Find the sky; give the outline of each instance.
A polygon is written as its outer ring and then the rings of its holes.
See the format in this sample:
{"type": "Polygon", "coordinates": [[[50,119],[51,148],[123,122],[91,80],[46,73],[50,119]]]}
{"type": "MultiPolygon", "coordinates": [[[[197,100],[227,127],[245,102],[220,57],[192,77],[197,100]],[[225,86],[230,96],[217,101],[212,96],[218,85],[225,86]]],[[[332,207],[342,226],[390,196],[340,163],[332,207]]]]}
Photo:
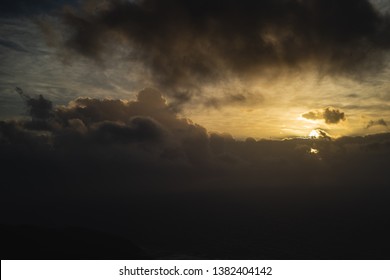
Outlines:
{"type": "Polygon", "coordinates": [[[2,1],[0,9],[0,209],[0,228],[7,233],[8,247],[1,250],[2,258],[130,258],[127,250],[111,248],[112,238],[100,239],[96,231],[109,234],[120,243],[123,237],[131,243],[132,258],[243,259],[389,259],[389,214],[390,118],[390,2],[383,0],[265,0],[261,1],[237,0],[132,0],[80,1],[2,1]],[[93,256],[100,245],[104,250],[93,256]]]}
{"type": "Polygon", "coordinates": [[[0,36],[1,60],[0,77],[1,119],[20,117],[25,113],[23,102],[15,92],[16,86],[33,96],[41,94],[58,105],[65,105],[78,97],[107,98],[133,100],[140,90],[151,87],[159,90],[180,115],[204,126],[211,132],[228,133],[241,140],[247,137],[280,139],[297,136],[308,136],[313,129],[322,128],[335,137],[388,132],[390,98],[388,77],[389,67],[387,32],[387,1],[347,1],[342,3],[318,1],[311,5],[309,1],[264,1],[256,5],[251,1],[244,1],[235,8],[235,1],[208,3],[189,1],[170,1],[164,4],[151,1],[142,2],[114,1],[38,1],[34,6],[25,1],[5,2],[2,10],[0,36]],[[324,118],[309,119],[302,116],[310,112],[323,112],[328,108],[341,111],[346,117],[337,123],[326,122],[324,118]],[[262,19],[255,14],[270,10],[262,19]],[[126,18],[133,13],[135,22],[126,18]],[[179,17],[174,18],[170,13],[178,13],[179,17]],[[141,11],[151,6],[149,12],[141,11]]]}

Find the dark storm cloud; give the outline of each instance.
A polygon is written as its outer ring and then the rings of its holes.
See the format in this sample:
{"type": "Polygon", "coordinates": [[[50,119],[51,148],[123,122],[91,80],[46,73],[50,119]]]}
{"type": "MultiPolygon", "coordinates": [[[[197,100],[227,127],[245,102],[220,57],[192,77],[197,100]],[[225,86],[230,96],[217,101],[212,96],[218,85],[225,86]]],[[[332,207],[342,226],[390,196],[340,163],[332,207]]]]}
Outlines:
{"type": "Polygon", "coordinates": [[[23,90],[17,87],[15,89],[18,93],[25,101],[27,107],[28,113],[32,118],[34,120],[40,120],[44,121],[52,117],[53,115],[53,107],[52,102],[46,99],[41,95],[40,94],[37,98],[33,98],[23,92],[23,90]]]}
{"type": "Polygon", "coordinates": [[[78,1],[72,0],[2,0],[0,6],[0,16],[12,17],[19,16],[29,16],[39,14],[44,14],[49,12],[56,8],[58,8],[66,4],[74,4],[78,1]]]}
{"type": "Polygon", "coordinates": [[[388,16],[379,14],[367,0],[271,0],[262,1],[242,0],[213,1],[199,0],[170,0],[166,1],[148,0],[139,1],[109,1],[103,9],[76,10],[67,10],[64,16],[64,21],[71,31],[67,46],[79,53],[88,57],[101,59],[112,44],[123,43],[129,48],[131,60],[140,61],[151,70],[154,78],[159,85],[174,88],[197,88],[203,83],[214,83],[222,80],[229,73],[244,78],[262,76],[263,70],[271,68],[278,69],[282,67],[297,67],[306,62],[317,63],[322,70],[329,74],[340,73],[351,73],[368,70],[380,69],[382,52],[390,48],[390,32],[388,16]]]}
{"type": "Polygon", "coordinates": [[[342,121],[346,120],[345,113],[344,113],[337,109],[327,108],[326,109],[319,111],[313,111],[303,114],[302,117],[307,119],[316,120],[323,120],[328,124],[336,124],[342,121]]]}
{"type": "Polygon", "coordinates": [[[94,127],[93,132],[94,141],[111,144],[114,143],[122,143],[124,144],[134,142],[154,141],[158,142],[162,138],[163,130],[158,123],[157,123],[152,119],[144,117],[134,117],[129,120],[128,125],[120,124],[113,122],[106,122],[100,123],[94,127]]]}
{"type": "Polygon", "coordinates": [[[331,124],[336,124],[340,122],[340,121],[344,121],[346,118],[344,113],[337,109],[326,108],[323,114],[323,117],[326,123],[331,124]]]}
{"type": "Polygon", "coordinates": [[[369,121],[369,122],[366,127],[367,129],[372,127],[375,126],[383,126],[387,127],[388,126],[386,121],[384,119],[380,119],[378,120],[373,120],[369,121]]]}
{"type": "Polygon", "coordinates": [[[71,119],[79,119],[88,126],[98,122],[110,121],[117,122],[128,123],[130,118],[138,116],[146,116],[153,119],[172,130],[178,130],[187,128],[188,124],[186,119],[178,119],[171,106],[167,105],[166,101],[162,96],[160,92],[154,89],[149,88],[139,92],[135,101],[127,101],[107,99],[79,98],[71,102],[69,106],[63,107],[58,107],[56,111],[56,117],[64,123],[71,119]]]}
{"type": "Polygon", "coordinates": [[[103,146],[102,153],[109,147],[129,153],[138,154],[136,158],[162,158],[183,161],[194,165],[206,163],[210,159],[207,131],[202,127],[186,119],[179,119],[171,106],[167,104],[159,91],[152,89],[146,89],[139,92],[135,101],[128,101],[105,99],[79,98],[73,101],[67,106],[52,107],[52,103],[42,96],[32,97],[26,95],[18,87],[18,91],[25,100],[31,120],[14,123],[16,131],[30,133],[32,137],[36,135],[51,135],[43,142],[59,149],[72,150],[80,150],[88,146],[96,148],[103,146]],[[149,151],[141,157],[136,151],[140,146],[142,151],[149,151]]]}

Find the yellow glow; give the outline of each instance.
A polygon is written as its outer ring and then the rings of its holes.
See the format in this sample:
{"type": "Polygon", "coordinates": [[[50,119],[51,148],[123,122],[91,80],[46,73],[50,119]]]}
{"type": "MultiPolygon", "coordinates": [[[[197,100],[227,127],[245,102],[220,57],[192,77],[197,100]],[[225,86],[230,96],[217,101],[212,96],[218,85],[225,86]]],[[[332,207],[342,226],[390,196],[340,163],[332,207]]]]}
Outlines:
{"type": "Polygon", "coordinates": [[[320,138],[320,135],[318,131],[316,130],[312,130],[309,135],[310,138],[320,138]]]}
{"type": "Polygon", "coordinates": [[[310,151],[311,154],[318,154],[319,152],[319,150],[314,148],[311,148],[310,151]]]}

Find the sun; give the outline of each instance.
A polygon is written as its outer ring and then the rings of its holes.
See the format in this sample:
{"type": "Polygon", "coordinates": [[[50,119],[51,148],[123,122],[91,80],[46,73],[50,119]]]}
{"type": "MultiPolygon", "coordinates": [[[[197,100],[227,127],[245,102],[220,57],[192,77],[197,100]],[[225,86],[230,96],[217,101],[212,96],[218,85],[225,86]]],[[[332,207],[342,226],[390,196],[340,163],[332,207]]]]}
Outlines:
{"type": "Polygon", "coordinates": [[[316,139],[320,138],[320,134],[317,130],[313,130],[309,133],[309,137],[312,138],[316,138],[316,139]]]}

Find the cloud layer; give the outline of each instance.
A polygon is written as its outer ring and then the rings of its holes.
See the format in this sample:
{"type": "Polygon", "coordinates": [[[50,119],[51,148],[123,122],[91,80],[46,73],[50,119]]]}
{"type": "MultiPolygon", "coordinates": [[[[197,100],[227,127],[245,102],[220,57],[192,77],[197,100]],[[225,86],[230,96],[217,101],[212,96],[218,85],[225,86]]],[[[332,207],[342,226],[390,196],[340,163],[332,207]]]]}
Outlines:
{"type": "Polygon", "coordinates": [[[386,121],[384,119],[380,119],[378,120],[373,120],[369,121],[369,124],[368,122],[366,129],[367,127],[367,129],[372,127],[375,126],[382,126],[386,127],[388,126],[386,121]]]}
{"type": "Polygon", "coordinates": [[[130,63],[137,61],[143,63],[152,73],[152,77],[159,86],[177,89],[197,88],[203,84],[218,83],[231,74],[244,79],[256,78],[272,69],[280,71],[284,67],[298,69],[308,64],[315,64],[320,72],[329,74],[342,73],[350,73],[380,69],[382,53],[390,47],[389,26],[387,16],[379,14],[367,0],[351,1],[322,0],[310,1],[293,0],[241,1],[171,0],[162,2],[155,0],[144,0],[140,1],[109,1],[104,5],[89,5],[82,9],[68,9],[64,16],[64,21],[71,31],[66,44],[69,48],[85,56],[101,60],[109,50],[115,51],[112,45],[119,44],[125,46],[129,52],[126,56],[130,63]]]}

